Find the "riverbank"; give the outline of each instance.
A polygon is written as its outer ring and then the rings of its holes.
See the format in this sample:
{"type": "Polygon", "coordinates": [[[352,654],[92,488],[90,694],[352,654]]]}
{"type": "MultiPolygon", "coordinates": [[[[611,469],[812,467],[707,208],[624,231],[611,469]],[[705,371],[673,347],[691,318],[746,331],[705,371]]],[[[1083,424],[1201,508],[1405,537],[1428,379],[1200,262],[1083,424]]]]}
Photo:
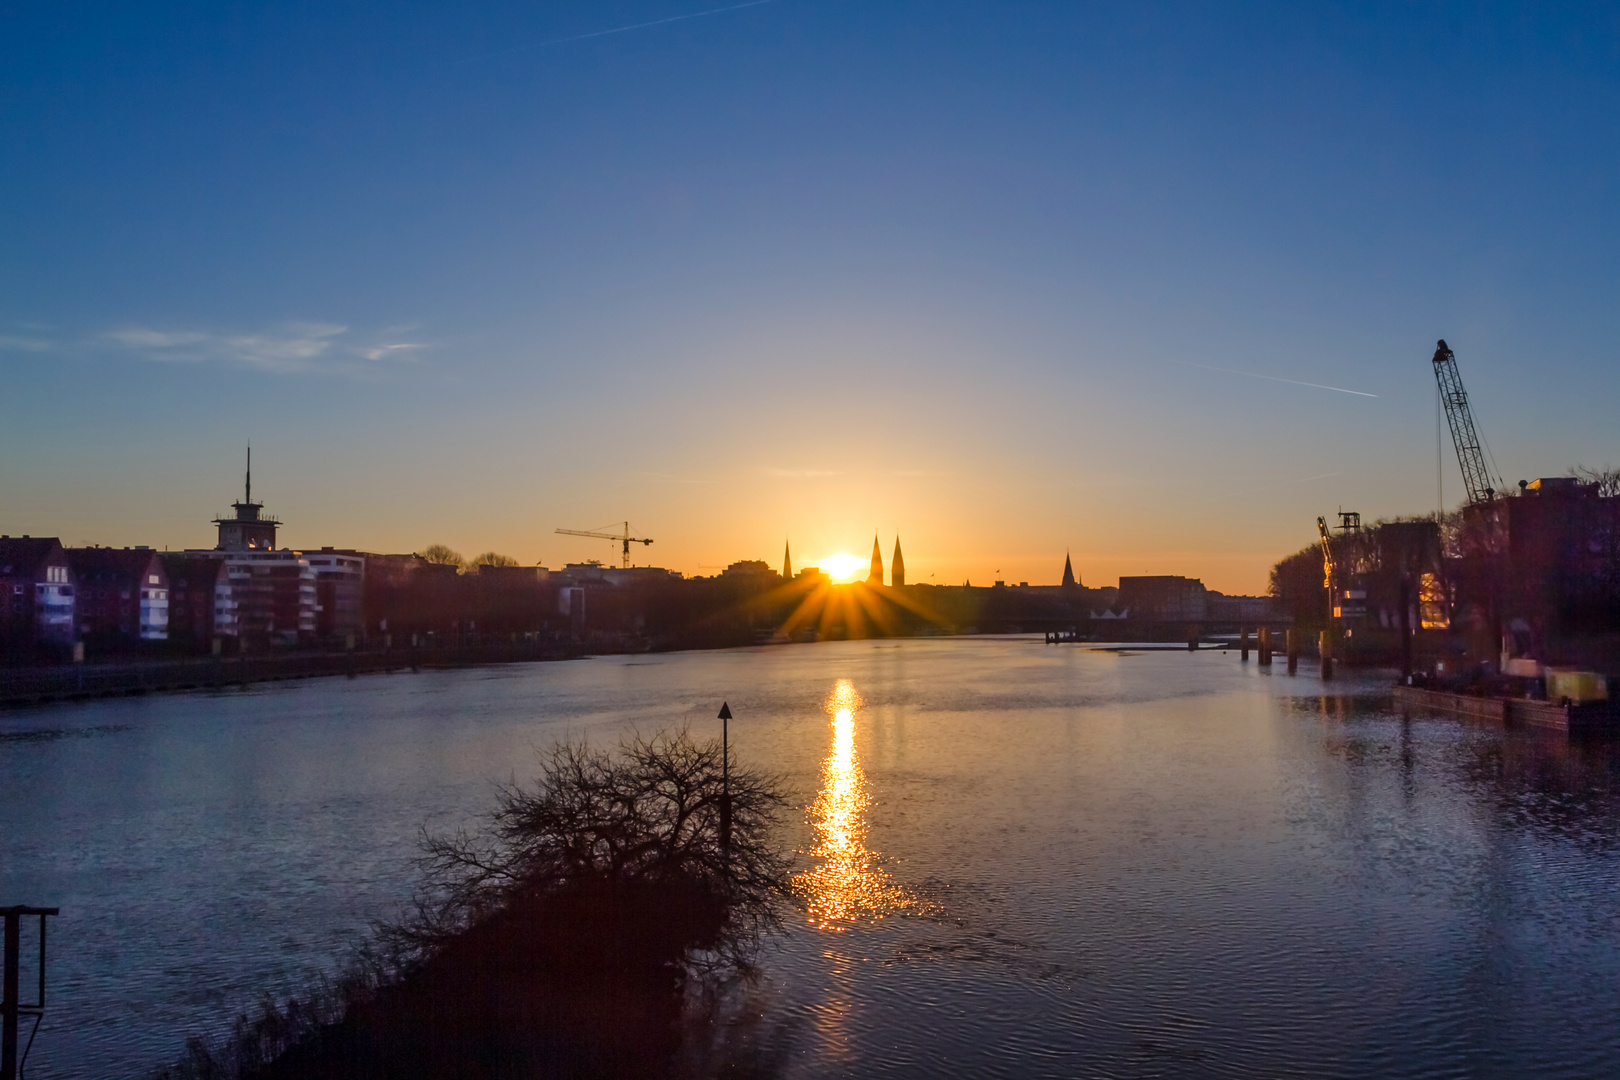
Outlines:
{"type": "Polygon", "coordinates": [[[1420,708],[1456,717],[1487,720],[1508,727],[1527,727],[1575,735],[1611,734],[1620,731],[1620,715],[1608,701],[1585,703],[1553,702],[1510,696],[1469,694],[1400,685],[1393,688],[1394,701],[1399,706],[1420,708]]]}
{"type": "Polygon", "coordinates": [[[409,647],[379,650],[309,653],[304,652],[121,663],[0,668],[0,706],[27,706],[46,702],[247,685],[277,680],[450,669],[498,664],[578,659],[593,652],[575,643],[519,642],[435,647],[409,647]]]}
{"type": "MultiPolygon", "coordinates": [[[[34,667],[0,667],[0,708],[29,706],[51,702],[250,685],[268,681],[464,668],[503,664],[579,659],[589,656],[740,648],[791,641],[738,641],[705,637],[679,641],[634,639],[598,640],[587,643],[525,640],[439,646],[407,646],[376,650],[268,653],[233,656],[93,663],[34,667]]],[[[1047,631],[1046,644],[1072,644],[1100,651],[1239,651],[1243,641],[1234,634],[1216,634],[1189,644],[1180,639],[1143,637],[1100,641],[1092,636],[1062,635],[1047,631]]],[[[974,638],[984,636],[972,628],[962,634],[893,635],[892,640],[946,637],[974,638]]],[[[1353,658],[1345,666],[1379,666],[1353,658]]]]}

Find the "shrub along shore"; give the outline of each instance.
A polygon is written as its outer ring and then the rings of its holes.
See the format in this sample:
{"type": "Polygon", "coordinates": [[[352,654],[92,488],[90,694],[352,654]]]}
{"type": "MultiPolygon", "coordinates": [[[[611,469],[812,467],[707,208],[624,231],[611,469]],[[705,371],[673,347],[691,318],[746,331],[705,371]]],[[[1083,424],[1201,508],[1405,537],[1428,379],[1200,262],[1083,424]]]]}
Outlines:
{"type": "Polygon", "coordinates": [[[533,785],[505,787],[483,830],[424,838],[420,886],[406,916],[376,926],[369,945],[352,959],[344,975],[298,1000],[262,1002],[257,1016],[240,1016],[230,1037],[218,1042],[193,1037],[179,1061],[153,1075],[152,1080],[276,1080],[401,1078],[646,1077],[773,1074],[772,1047],[756,1039],[730,992],[749,983],[762,936],[776,927],[788,889],[789,855],[777,841],[786,798],[779,778],[734,765],[725,777],[719,741],[697,743],[685,731],[627,740],[613,754],[570,742],[552,749],[533,785]]]}

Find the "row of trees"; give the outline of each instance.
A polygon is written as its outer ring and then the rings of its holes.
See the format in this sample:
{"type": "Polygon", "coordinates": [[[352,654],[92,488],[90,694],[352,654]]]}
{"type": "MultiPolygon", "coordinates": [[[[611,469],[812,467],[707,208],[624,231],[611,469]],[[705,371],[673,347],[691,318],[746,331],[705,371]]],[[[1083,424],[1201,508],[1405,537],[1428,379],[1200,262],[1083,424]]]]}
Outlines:
{"type": "MultiPolygon", "coordinates": [[[[1425,574],[1436,580],[1441,574],[1444,552],[1456,542],[1456,515],[1428,516],[1379,522],[1332,536],[1330,546],[1342,589],[1355,579],[1371,610],[1398,610],[1401,603],[1416,604],[1425,574]]],[[[1325,581],[1325,555],[1319,541],[1277,562],[1271,573],[1269,590],[1281,609],[1300,629],[1317,630],[1329,625],[1331,604],[1325,581]]]]}
{"type": "Polygon", "coordinates": [[[444,544],[431,544],[416,554],[425,561],[437,565],[451,565],[463,571],[485,565],[500,567],[516,567],[521,565],[517,559],[491,550],[467,560],[458,552],[444,544]]]}

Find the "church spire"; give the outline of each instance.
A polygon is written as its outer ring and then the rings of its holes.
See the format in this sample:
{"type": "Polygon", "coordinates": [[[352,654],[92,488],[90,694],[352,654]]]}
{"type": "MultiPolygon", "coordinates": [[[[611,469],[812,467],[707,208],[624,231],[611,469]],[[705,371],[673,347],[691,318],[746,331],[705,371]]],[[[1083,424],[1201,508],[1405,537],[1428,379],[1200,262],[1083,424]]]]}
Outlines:
{"type": "Polygon", "coordinates": [[[791,580],[793,576],[789,543],[785,540],[784,549],[784,560],[782,574],[783,580],[791,580]]]}
{"type": "Polygon", "coordinates": [[[883,567],[878,539],[875,533],[872,551],[869,575],[867,579],[867,584],[881,585],[883,580],[883,567]]]}
{"type": "Polygon", "coordinates": [[[1066,551],[1065,565],[1062,578],[1062,586],[1066,588],[1078,587],[1079,582],[1073,571],[1072,562],[1068,553],[1066,551]]]}
{"type": "Polygon", "coordinates": [[[895,587],[905,586],[905,567],[899,538],[897,533],[893,556],[890,568],[891,585],[895,587]]]}

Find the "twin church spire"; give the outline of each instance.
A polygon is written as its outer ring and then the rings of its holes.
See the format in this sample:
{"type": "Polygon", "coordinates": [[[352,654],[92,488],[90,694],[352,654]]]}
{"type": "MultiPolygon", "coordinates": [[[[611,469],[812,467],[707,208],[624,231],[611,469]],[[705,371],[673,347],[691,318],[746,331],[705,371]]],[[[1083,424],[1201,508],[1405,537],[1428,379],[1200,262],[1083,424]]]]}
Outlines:
{"type": "MultiPolygon", "coordinates": [[[[900,540],[897,534],[890,566],[890,578],[892,587],[901,587],[906,584],[905,567],[900,540]]],[[[878,538],[875,533],[867,583],[881,585],[883,581],[883,562],[878,538]]],[[[1068,589],[1080,588],[1080,582],[1073,569],[1071,556],[1066,551],[1061,587],[1068,589]]],[[[785,541],[782,576],[785,581],[793,578],[790,545],[785,541]]]]}
{"type": "MultiPolygon", "coordinates": [[[[897,587],[905,585],[905,566],[899,538],[897,535],[891,566],[891,584],[897,587]]],[[[883,580],[883,564],[878,540],[875,534],[868,579],[867,583],[881,585],[883,580]]],[[[785,541],[782,571],[782,577],[784,581],[793,579],[790,543],[785,541]]]]}
{"type": "MultiPolygon", "coordinates": [[[[897,535],[890,571],[891,585],[895,587],[905,586],[905,566],[899,538],[897,535]]],[[[882,585],[883,580],[883,566],[878,537],[874,536],[869,575],[867,579],[868,584],[882,585]]]]}

